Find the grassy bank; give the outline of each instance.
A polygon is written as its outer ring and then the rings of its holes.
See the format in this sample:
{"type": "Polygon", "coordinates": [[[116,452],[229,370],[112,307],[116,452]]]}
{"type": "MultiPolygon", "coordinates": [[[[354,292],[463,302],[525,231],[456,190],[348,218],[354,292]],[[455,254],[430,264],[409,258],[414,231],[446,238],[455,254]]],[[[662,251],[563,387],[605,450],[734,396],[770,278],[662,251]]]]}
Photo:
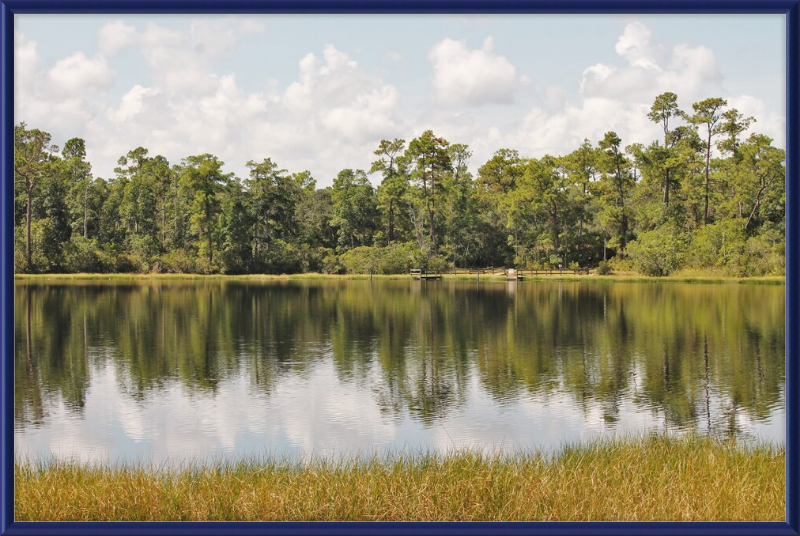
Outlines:
{"type": "Polygon", "coordinates": [[[245,461],[165,470],[99,467],[60,462],[47,465],[16,464],[15,471],[15,520],[595,520],[785,520],[785,449],[764,446],[749,450],[707,439],[669,439],[653,437],[647,439],[567,447],[551,460],[537,454],[494,456],[466,453],[443,456],[430,455],[353,463],[313,461],[297,464],[275,461],[245,461]]]}
{"type": "MultiPolygon", "coordinates": [[[[362,274],[346,274],[342,275],[311,273],[272,275],[267,274],[233,275],[214,274],[210,275],[192,274],[138,274],[122,273],[108,274],[78,273],[76,274],[15,274],[15,279],[22,282],[71,281],[171,281],[193,280],[254,281],[336,280],[410,280],[409,274],[374,275],[362,274]]],[[[594,274],[584,275],[565,274],[541,275],[525,278],[526,281],[602,281],[625,282],[675,282],[710,283],[785,284],[785,276],[739,277],[721,276],[717,274],[691,271],[678,273],[664,277],[654,277],[631,273],[620,273],[604,276],[594,274]]],[[[448,274],[443,276],[444,280],[465,281],[476,281],[476,275],[457,274],[453,275],[448,274]]],[[[481,274],[480,282],[507,282],[504,275],[487,275],[481,274]]]]}

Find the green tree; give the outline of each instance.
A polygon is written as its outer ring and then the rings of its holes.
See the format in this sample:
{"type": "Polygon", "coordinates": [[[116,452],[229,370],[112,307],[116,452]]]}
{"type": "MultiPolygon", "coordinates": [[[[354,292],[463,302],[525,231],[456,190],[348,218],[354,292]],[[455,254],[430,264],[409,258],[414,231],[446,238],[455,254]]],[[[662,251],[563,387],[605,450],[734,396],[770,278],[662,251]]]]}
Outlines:
{"type": "MultiPolygon", "coordinates": [[[[648,114],[648,118],[662,127],[664,134],[664,154],[662,158],[666,161],[670,160],[670,120],[674,117],[684,117],[684,113],[678,108],[677,101],[677,94],[670,92],[666,92],[657,96],[648,114]]],[[[664,193],[663,200],[665,206],[669,206],[671,184],[670,177],[671,166],[665,161],[663,188],[664,193]]]]}
{"type": "Polygon", "coordinates": [[[369,173],[383,172],[383,179],[378,189],[378,208],[384,214],[387,225],[387,239],[389,243],[396,240],[396,221],[403,210],[404,199],[407,195],[408,189],[407,177],[398,171],[398,158],[405,149],[405,139],[395,139],[391,141],[383,139],[380,143],[378,148],[373,153],[380,158],[373,162],[369,173]]]}
{"type": "Polygon", "coordinates": [[[624,257],[629,231],[629,210],[627,202],[630,197],[635,184],[634,180],[630,172],[630,164],[621,149],[622,139],[614,132],[610,130],[599,143],[600,153],[598,164],[603,173],[601,181],[602,186],[603,212],[601,219],[605,220],[606,224],[616,229],[616,244],[620,258],[624,257]]]}
{"type": "Polygon", "coordinates": [[[592,184],[595,180],[599,165],[599,152],[591,146],[591,142],[586,138],[580,147],[562,159],[562,166],[568,174],[573,184],[580,187],[576,201],[578,214],[578,237],[582,237],[586,223],[589,218],[588,210],[592,197],[592,184]]]}
{"type": "Polygon", "coordinates": [[[28,129],[26,124],[23,122],[15,126],[14,153],[15,183],[20,185],[25,195],[25,253],[28,269],[32,269],[31,232],[31,227],[33,215],[32,211],[36,186],[39,182],[50,170],[48,164],[52,162],[59,147],[51,143],[51,134],[37,129],[28,129]]]}
{"type": "Polygon", "coordinates": [[[722,132],[721,126],[725,123],[720,123],[724,116],[722,108],[727,106],[727,100],[720,98],[710,98],[699,102],[694,103],[692,106],[695,113],[688,118],[689,122],[697,126],[704,125],[706,128],[706,149],[704,193],[704,202],[703,221],[705,224],[709,223],[709,215],[710,165],[713,136],[722,132]]]}
{"type": "Polygon", "coordinates": [[[232,179],[221,192],[221,210],[220,217],[221,243],[220,247],[224,273],[247,273],[251,266],[252,254],[252,249],[250,245],[250,231],[252,227],[251,215],[247,209],[248,198],[240,182],[232,179]]]}
{"type": "Polygon", "coordinates": [[[734,158],[738,158],[738,154],[740,142],[739,136],[749,128],[752,123],[756,121],[754,117],[746,117],[739,113],[737,109],[733,108],[726,111],[722,114],[722,121],[719,125],[719,133],[724,136],[717,144],[720,151],[731,154],[734,158]]]}
{"type": "Polygon", "coordinates": [[[740,171],[738,178],[741,185],[740,192],[740,197],[745,208],[743,226],[746,231],[750,231],[754,226],[765,204],[771,204],[780,213],[784,211],[785,197],[785,151],[771,146],[772,139],[764,135],[753,134],[738,148],[741,156],[740,171]]]}
{"type": "Polygon", "coordinates": [[[496,151],[492,158],[478,169],[478,176],[475,182],[475,190],[482,229],[478,239],[481,243],[481,252],[478,256],[486,265],[493,265],[499,258],[503,265],[512,254],[508,246],[513,247],[514,256],[519,257],[520,234],[523,230],[523,223],[519,217],[509,220],[510,194],[517,189],[524,173],[526,163],[516,150],[502,149],[496,151]],[[506,235],[507,230],[511,231],[513,244],[509,245],[506,235]]]}
{"type": "Polygon", "coordinates": [[[445,175],[452,170],[451,156],[448,150],[449,142],[443,138],[435,136],[432,130],[427,130],[419,137],[412,140],[404,154],[404,159],[409,163],[411,170],[411,180],[418,186],[420,204],[424,207],[427,219],[429,241],[424,248],[422,243],[420,249],[426,250],[429,258],[437,252],[436,223],[435,219],[437,194],[442,188],[445,175]]]}
{"type": "Polygon", "coordinates": [[[85,159],[86,155],[85,142],[82,138],[72,138],[65,143],[62,153],[66,168],[65,172],[67,176],[70,188],[70,208],[73,232],[82,232],[83,239],[88,239],[88,234],[90,211],[90,195],[92,178],[91,171],[91,166],[85,159]]]}
{"type": "Polygon", "coordinates": [[[216,225],[220,207],[219,193],[231,178],[222,172],[223,163],[217,157],[209,154],[185,157],[181,173],[181,186],[188,194],[191,199],[190,210],[190,222],[191,230],[197,238],[198,254],[207,257],[207,270],[212,270],[215,246],[216,225]]]}
{"type": "Polygon", "coordinates": [[[289,179],[288,170],[280,169],[278,165],[269,158],[265,158],[262,162],[248,161],[247,166],[250,170],[249,178],[245,180],[253,226],[253,256],[259,260],[267,250],[270,242],[281,234],[285,225],[292,224],[286,219],[294,208],[287,198],[287,192],[282,188],[289,179]]]}
{"type": "Polygon", "coordinates": [[[453,170],[444,180],[442,200],[440,204],[441,210],[444,243],[454,264],[458,265],[460,259],[462,263],[469,259],[474,259],[477,247],[475,238],[478,231],[477,199],[474,194],[474,184],[472,176],[467,167],[468,160],[473,156],[467,145],[461,144],[454,144],[449,147],[450,157],[453,164],[453,170]]]}
{"type": "Polygon", "coordinates": [[[377,208],[374,189],[370,183],[365,172],[361,170],[346,169],[340,171],[333,183],[331,198],[333,209],[332,225],[337,228],[338,243],[343,250],[363,246],[371,245],[371,240],[377,224],[377,208]]]}

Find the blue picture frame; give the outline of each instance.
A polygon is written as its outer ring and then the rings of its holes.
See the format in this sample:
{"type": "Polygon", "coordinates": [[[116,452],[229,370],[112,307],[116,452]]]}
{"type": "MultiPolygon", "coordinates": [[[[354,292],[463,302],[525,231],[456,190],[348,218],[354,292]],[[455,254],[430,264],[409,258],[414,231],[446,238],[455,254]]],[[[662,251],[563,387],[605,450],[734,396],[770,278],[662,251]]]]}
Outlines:
{"type": "Polygon", "coordinates": [[[300,535],[379,534],[387,536],[396,534],[475,535],[483,534],[634,535],[796,535],[800,534],[800,375],[800,205],[800,0],[227,0],[0,0],[0,393],[0,536],[44,535],[223,534],[228,535],[287,534],[300,535]],[[786,149],[786,408],[786,522],[509,522],[505,523],[455,522],[430,523],[416,522],[264,522],[246,523],[224,522],[14,522],[13,374],[14,342],[13,321],[14,309],[13,128],[13,76],[14,14],[46,14],[133,13],[170,14],[251,13],[415,13],[426,14],[459,13],[625,14],[786,14],[786,122],[787,126],[786,149]]]}

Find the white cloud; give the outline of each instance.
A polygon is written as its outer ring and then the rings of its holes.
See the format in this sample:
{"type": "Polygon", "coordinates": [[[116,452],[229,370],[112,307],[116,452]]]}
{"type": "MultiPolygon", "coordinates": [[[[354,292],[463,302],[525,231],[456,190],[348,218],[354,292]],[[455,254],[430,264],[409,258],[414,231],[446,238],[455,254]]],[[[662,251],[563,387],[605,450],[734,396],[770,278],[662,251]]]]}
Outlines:
{"type": "Polygon", "coordinates": [[[515,128],[485,129],[475,136],[475,158],[488,158],[497,147],[513,147],[527,155],[537,157],[547,154],[566,154],[579,146],[584,137],[596,143],[608,130],[614,130],[621,136],[625,145],[636,142],[647,144],[660,136],[657,126],[648,120],[647,114],[657,94],[669,91],[676,93],[683,108],[691,111],[691,103],[712,96],[727,98],[731,107],[736,107],[743,113],[760,117],[757,130],[773,137],[780,146],[784,141],[785,120],[779,113],[771,113],[764,102],[752,96],[731,97],[726,95],[721,74],[713,51],[706,47],[678,44],[670,49],[651,42],[651,30],[639,21],[627,25],[616,43],[615,49],[623,64],[599,63],[586,67],[581,76],[579,100],[575,102],[559,101],[560,93],[549,88],[545,90],[544,99],[549,105],[547,110],[538,106],[531,108],[515,128]]]}
{"type": "Polygon", "coordinates": [[[192,20],[190,27],[190,32],[191,46],[194,51],[202,55],[207,55],[213,58],[223,57],[233,52],[236,40],[236,36],[233,28],[229,25],[214,19],[201,18],[192,20]]]}
{"type": "Polygon", "coordinates": [[[434,85],[438,99],[443,103],[466,104],[477,106],[490,103],[512,103],[514,92],[520,83],[515,68],[508,59],[495,53],[493,49],[493,40],[491,36],[486,38],[481,49],[469,50],[465,41],[457,41],[446,38],[431,49],[428,56],[434,71],[434,85]]]}
{"type": "Polygon", "coordinates": [[[14,39],[15,54],[14,69],[15,95],[23,95],[31,91],[35,82],[39,68],[39,59],[36,42],[29,39],[20,32],[15,30],[14,39]]]}
{"type": "Polygon", "coordinates": [[[111,57],[123,49],[136,43],[138,40],[137,32],[135,27],[124,23],[121,21],[117,20],[106,24],[99,29],[97,43],[98,49],[104,56],[111,57]]]}
{"type": "Polygon", "coordinates": [[[659,50],[652,47],[650,42],[651,30],[639,21],[627,24],[622,34],[619,38],[615,46],[615,51],[621,56],[628,60],[631,65],[647,68],[653,68],[658,70],[658,63],[655,57],[659,50]]]}
{"type": "Polygon", "coordinates": [[[114,74],[103,56],[89,58],[82,52],[78,52],[56,62],[53,68],[49,70],[47,75],[50,83],[54,86],[52,90],[64,95],[75,95],[91,89],[101,88],[110,86],[114,80],[114,74]]]}
{"type": "Polygon", "coordinates": [[[144,100],[149,97],[155,96],[161,93],[158,89],[146,88],[137,84],[127,93],[122,98],[119,107],[115,110],[109,111],[109,117],[113,122],[122,123],[131,119],[142,112],[145,107],[144,100]]]}
{"type": "MultiPolygon", "coordinates": [[[[693,102],[711,96],[721,96],[746,114],[759,117],[755,129],[783,144],[785,124],[780,107],[748,95],[727,96],[713,50],[703,46],[682,44],[665,48],[643,23],[627,24],[616,43],[617,60],[587,65],[576,78],[543,82],[537,100],[523,107],[479,108],[484,103],[507,103],[533,95],[516,91],[532,82],[495,50],[490,36],[479,49],[469,49],[465,42],[444,39],[429,50],[428,57],[433,67],[433,94],[426,95],[417,82],[414,94],[404,93],[384,79],[384,71],[402,69],[416,60],[405,49],[384,53],[378,66],[355,61],[355,52],[329,44],[322,49],[296,55],[296,74],[246,90],[221,57],[234,51],[245,27],[254,32],[266,29],[257,20],[230,18],[211,20],[197,17],[182,28],[168,28],[152,23],[136,27],[114,20],[97,31],[97,56],[78,52],[44,66],[35,42],[15,31],[15,113],[18,119],[52,132],[56,144],[76,135],[84,138],[97,176],[109,177],[119,156],[140,145],[175,162],[189,155],[209,152],[219,156],[229,170],[245,174],[245,161],[271,157],[289,171],[311,170],[320,185],[327,185],[342,168],[368,168],[380,138],[411,139],[428,128],[450,140],[471,145],[473,171],[500,147],[516,148],[525,156],[569,153],[586,137],[595,142],[608,130],[615,130],[627,144],[637,141],[647,143],[659,137],[658,128],[645,117],[656,94],[674,90],[684,110],[693,102]],[[114,56],[128,47],[142,55],[147,67],[128,87],[115,87],[113,67],[122,68],[123,56],[114,56]]],[[[266,76],[273,76],[268,66],[263,66],[266,76]]]]}
{"type": "Polygon", "coordinates": [[[746,117],[751,116],[757,118],[757,122],[751,126],[750,130],[744,135],[749,136],[750,131],[765,134],[774,140],[773,145],[785,147],[786,139],[786,123],[785,116],[776,112],[769,110],[765,102],[755,97],[747,95],[741,95],[726,98],[730,107],[735,108],[746,117]]]}
{"type": "Polygon", "coordinates": [[[663,46],[651,44],[651,30],[639,21],[627,24],[614,49],[628,64],[621,67],[600,63],[584,69],[581,85],[581,92],[584,97],[605,98],[640,103],[652,101],[656,95],[668,91],[674,92],[683,100],[692,102],[720,92],[723,80],[713,52],[707,47],[678,44],[669,51],[663,46]]]}
{"type": "Polygon", "coordinates": [[[312,168],[321,184],[328,184],[338,171],[346,167],[367,167],[378,139],[404,133],[404,122],[399,111],[399,94],[392,85],[384,83],[378,75],[365,72],[344,52],[331,45],[326,46],[320,56],[310,53],[299,59],[297,79],[284,88],[248,93],[240,88],[234,75],[214,76],[201,61],[189,66],[185,63],[180,74],[171,75],[161,69],[174,61],[165,56],[170,52],[182,53],[180,46],[162,46],[163,42],[178,43],[158,28],[148,28],[148,44],[140,44],[146,55],[151,55],[154,82],[151,86],[136,85],[105,111],[106,123],[96,125],[95,139],[103,139],[102,160],[113,161],[131,148],[141,145],[174,161],[189,155],[210,152],[217,155],[233,169],[242,170],[247,160],[270,157],[292,171],[312,168]],[[160,34],[164,40],[154,38],[160,34]]]}

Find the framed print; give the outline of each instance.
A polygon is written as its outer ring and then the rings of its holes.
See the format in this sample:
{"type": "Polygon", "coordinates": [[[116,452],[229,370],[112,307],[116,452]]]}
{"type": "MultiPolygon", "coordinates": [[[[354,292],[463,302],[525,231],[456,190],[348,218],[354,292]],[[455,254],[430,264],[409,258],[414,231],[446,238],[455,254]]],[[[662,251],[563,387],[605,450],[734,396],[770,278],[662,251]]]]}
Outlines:
{"type": "Polygon", "coordinates": [[[798,534],[798,189],[799,18],[797,0],[719,2],[572,1],[270,2],[0,0],[1,50],[0,242],[1,534],[317,534],[798,534]]]}

